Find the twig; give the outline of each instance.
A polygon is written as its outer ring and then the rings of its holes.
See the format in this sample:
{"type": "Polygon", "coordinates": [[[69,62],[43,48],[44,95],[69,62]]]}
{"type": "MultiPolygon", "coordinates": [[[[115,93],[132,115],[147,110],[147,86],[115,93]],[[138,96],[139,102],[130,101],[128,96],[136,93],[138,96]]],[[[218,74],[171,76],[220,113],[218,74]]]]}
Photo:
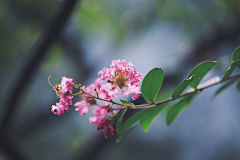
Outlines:
{"type": "MultiPolygon", "coordinates": [[[[79,94],[85,93],[83,94],[86,94],[91,97],[99,100],[107,102],[121,106],[120,108],[110,108],[113,110],[120,110],[128,108],[129,109],[133,109],[146,108],[151,107],[155,105],[159,105],[167,102],[175,100],[175,99],[170,98],[159,102],[147,103],[149,104],[134,105],[137,107],[133,108],[130,106],[125,106],[122,104],[115,102],[111,100],[106,100],[92,95],[84,91],[80,92],[79,94]]],[[[192,94],[196,92],[201,92],[203,90],[212,86],[220,83],[221,82],[220,80],[213,83],[212,83],[203,87],[197,89],[192,91],[181,94],[179,98],[192,94]]],[[[233,79],[240,77],[240,74],[232,76],[231,75],[228,79],[228,80],[233,79]]]]}

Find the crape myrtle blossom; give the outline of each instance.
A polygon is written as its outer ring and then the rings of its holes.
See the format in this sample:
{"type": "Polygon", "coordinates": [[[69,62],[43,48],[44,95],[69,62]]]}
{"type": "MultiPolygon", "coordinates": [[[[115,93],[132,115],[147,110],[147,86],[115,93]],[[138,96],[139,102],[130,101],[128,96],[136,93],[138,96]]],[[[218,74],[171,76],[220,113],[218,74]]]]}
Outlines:
{"type": "MultiPolygon", "coordinates": [[[[99,106],[93,109],[93,113],[94,115],[93,117],[89,117],[89,122],[95,124],[97,123],[108,114],[107,109],[111,106],[108,104],[106,104],[102,106],[99,106]]],[[[112,110],[108,111],[111,112],[112,112],[112,110]]]]}
{"type": "MultiPolygon", "coordinates": [[[[98,106],[94,108],[93,107],[93,112],[94,116],[93,117],[89,117],[89,122],[94,124],[101,125],[98,123],[102,123],[102,119],[104,119],[104,124],[106,124],[106,127],[102,127],[104,128],[105,138],[111,138],[114,133],[114,130],[110,122],[106,117],[108,114],[112,112],[112,110],[108,111],[110,112],[107,111],[110,106],[110,104],[106,104],[102,106],[98,106]]],[[[96,105],[96,100],[93,98],[83,97],[83,100],[80,101],[75,103],[74,106],[78,106],[74,109],[79,112],[79,115],[85,115],[89,110],[89,109],[92,105],[96,105]]],[[[95,82],[90,85],[86,87],[84,86],[82,87],[84,91],[92,95],[97,96],[104,98],[106,94],[100,90],[101,85],[100,84],[101,80],[100,79],[96,79],[95,82]]],[[[98,128],[97,130],[99,130],[98,128]]]]}
{"type": "Polygon", "coordinates": [[[97,125],[97,130],[103,130],[104,134],[105,134],[105,138],[108,139],[110,139],[114,134],[114,129],[109,120],[105,117],[104,118],[103,117],[97,125]]]}
{"type": "Polygon", "coordinates": [[[56,84],[53,88],[56,92],[57,96],[61,98],[60,99],[59,103],[56,103],[56,105],[52,105],[51,111],[55,114],[59,115],[60,117],[64,112],[65,109],[67,111],[65,112],[70,112],[68,105],[72,105],[72,100],[73,96],[67,95],[72,93],[72,87],[71,87],[73,83],[71,78],[62,77],[61,84],[56,84]]]}
{"type": "Polygon", "coordinates": [[[101,88],[100,87],[100,91],[104,94],[104,97],[102,98],[109,100],[113,99],[114,97],[118,97],[119,95],[119,90],[114,88],[113,84],[109,83],[105,83],[107,84],[103,84],[101,88]]]}
{"type": "Polygon", "coordinates": [[[136,72],[136,69],[130,61],[127,65],[125,60],[121,60],[123,61],[117,60],[113,60],[111,63],[110,68],[104,68],[97,73],[102,76],[100,77],[101,81],[102,80],[108,79],[109,84],[102,85],[100,89],[102,91],[105,93],[105,98],[107,99],[111,99],[115,97],[118,97],[118,92],[117,87],[118,87],[122,90],[122,94],[128,96],[132,93],[135,95],[131,98],[134,100],[137,99],[140,94],[141,94],[140,89],[140,88],[137,83],[141,82],[142,78],[142,73],[140,72],[136,72]],[[125,88],[125,90],[122,89],[125,88]]]}
{"type": "Polygon", "coordinates": [[[93,117],[89,117],[89,122],[95,124],[97,124],[97,130],[103,130],[104,134],[105,134],[105,138],[107,139],[111,138],[114,134],[114,129],[110,122],[106,116],[107,116],[109,112],[110,114],[112,111],[111,109],[108,113],[107,109],[111,106],[109,104],[105,104],[107,105],[99,106],[93,109],[93,113],[94,115],[93,117]]]}
{"type": "Polygon", "coordinates": [[[142,73],[136,71],[136,69],[130,61],[127,65],[125,60],[113,60],[111,63],[110,68],[104,68],[97,73],[102,76],[97,79],[93,83],[86,87],[76,83],[70,78],[62,77],[61,83],[54,86],[49,83],[52,86],[60,100],[56,105],[52,105],[51,111],[55,114],[61,116],[65,111],[70,113],[69,105],[72,105],[72,100],[73,96],[78,95],[82,95],[82,100],[75,103],[74,106],[76,107],[75,110],[78,111],[80,116],[87,114],[91,108],[93,115],[89,117],[89,122],[93,124],[97,124],[97,130],[103,130],[106,139],[111,138],[114,134],[114,129],[110,122],[114,115],[111,108],[116,103],[112,100],[119,97],[119,91],[121,91],[121,94],[127,96],[133,94],[132,99],[134,100],[138,98],[141,93],[138,84],[142,79],[142,73]],[[72,86],[79,89],[81,92],[73,94],[72,91],[72,86]],[[97,102],[102,101],[108,101],[104,104],[97,102]],[[102,83],[107,82],[108,83],[102,83]]]}
{"type": "Polygon", "coordinates": [[[73,105],[78,107],[74,109],[79,112],[79,116],[80,114],[81,116],[86,114],[87,113],[88,113],[90,105],[91,104],[87,102],[86,99],[85,97],[82,101],[78,102],[77,102],[73,105]]]}
{"type": "MultiPolygon", "coordinates": [[[[77,102],[73,105],[76,106],[75,110],[79,112],[79,115],[86,115],[84,114],[88,113],[89,109],[90,106],[96,104],[96,100],[93,98],[89,97],[88,98],[86,94],[83,94],[83,99],[79,102],[77,102]]],[[[82,88],[85,92],[94,96],[97,96],[97,92],[99,97],[103,97],[105,94],[100,91],[101,83],[100,85],[101,80],[100,79],[96,79],[95,82],[88,86],[87,87],[83,86],[82,88]]]]}

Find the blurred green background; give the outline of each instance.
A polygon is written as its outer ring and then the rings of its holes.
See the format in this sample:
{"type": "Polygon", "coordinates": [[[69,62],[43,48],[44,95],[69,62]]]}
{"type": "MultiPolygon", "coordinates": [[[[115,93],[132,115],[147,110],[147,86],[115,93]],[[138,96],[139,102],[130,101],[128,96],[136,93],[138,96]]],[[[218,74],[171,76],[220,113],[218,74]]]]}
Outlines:
{"type": "MultiPolygon", "coordinates": [[[[191,69],[199,63],[206,60],[215,60],[219,62],[216,68],[206,76],[206,80],[215,76],[222,76],[231,63],[231,53],[240,43],[240,0],[234,0],[167,0],[80,0],[1,0],[0,5],[0,106],[1,130],[0,159],[62,160],[77,159],[88,159],[107,160],[136,159],[140,160],[151,159],[176,160],[235,160],[240,159],[240,119],[239,96],[234,85],[229,88],[210,103],[208,98],[216,91],[217,86],[205,90],[195,99],[187,110],[168,128],[165,122],[165,112],[155,119],[148,133],[144,133],[138,125],[127,132],[121,144],[115,143],[115,136],[110,140],[105,139],[102,131],[97,131],[96,126],[88,122],[88,118],[92,113],[80,117],[71,105],[72,112],[66,113],[60,117],[51,113],[51,105],[55,104],[58,100],[54,92],[47,82],[48,75],[52,75],[51,84],[59,84],[62,76],[70,77],[84,85],[89,85],[98,77],[97,73],[104,67],[108,67],[113,59],[125,59],[133,63],[138,72],[142,72],[144,77],[154,66],[163,68],[165,75],[163,87],[158,98],[169,97],[176,86],[187,76],[191,69]]],[[[134,103],[144,103],[141,98],[134,103]]],[[[128,111],[127,116],[132,115],[134,111],[128,111]]],[[[74,102],[81,99],[75,98],[74,102]]]]}

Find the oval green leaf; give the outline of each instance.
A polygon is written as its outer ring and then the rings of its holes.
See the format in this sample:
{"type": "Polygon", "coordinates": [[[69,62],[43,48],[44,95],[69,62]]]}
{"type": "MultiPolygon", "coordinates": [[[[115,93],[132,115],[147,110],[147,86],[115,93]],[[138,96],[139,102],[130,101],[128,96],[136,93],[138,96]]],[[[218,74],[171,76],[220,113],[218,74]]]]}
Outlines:
{"type": "MultiPolygon", "coordinates": [[[[240,59],[240,46],[236,48],[233,52],[231,58],[232,58],[232,62],[234,62],[240,59]]],[[[240,64],[237,64],[237,67],[240,68],[240,64]]]]}
{"type": "Polygon", "coordinates": [[[187,88],[194,78],[194,74],[193,76],[189,77],[191,78],[185,79],[181,84],[180,83],[174,91],[172,95],[172,99],[176,99],[179,98],[181,93],[187,88]]]}
{"type": "Polygon", "coordinates": [[[145,100],[151,103],[152,101],[153,103],[155,99],[157,94],[159,91],[162,85],[164,76],[163,70],[160,68],[155,68],[148,72],[148,73],[144,78],[142,82],[141,91],[141,93],[145,100]]]}
{"type": "Polygon", "coordinates": [[[237,89],[240,94],[240,80],[237,85],[237,89]]]}
{"type": "Polygon", "coordinates": [[[199,84],[204,76],[211,70],[216,66],[217,62],[218,61],[206,61],[202,63],[195,67],[190,73],[188,77],[189,78],[193,75],[195,76],[193,80],[192,81],[189,86],[193,88],[193,89],[197,89],[198,84],[199,84]]]}
{"type": "Polygon", "coordinates": [[[181,112],[182,110],[187,108],[193,99],[197,94],[198,93],[194,93],[194,94],[189,95],[185,97],[175,104],[168,110],[166,117],[166,122],[168,126],[171,125],[171,124],[177,117],[181,112]]]}
{"type": "MultiPolygon", "coordinates": [[[[140,120],[140,124],[142,128],[145,133],[148,132],[149,128],[150,128],[151,124],[154,119],[155,118],[160,114],[163,109],[167,104],[168,103],[164,103],[162,104],[161,104],[157,106],[149,108],[148,107],[148,111],[146,115],[147,116],[145,116],[140,120]]],[[[147,110],[146,108],[144,111],[147,110]]]]}
{"type": "Polygon", "coordinates": [[[221,83],[227,80],[233,71],[235,67],[240,65],[240,59],[238,60],[237,60],[232,63],[231,63],[230,67],[225,73],[221,81],[221,83]]]}
{"type": "Polygon", "coordinates": [[[116,131],[117,133],[121,125],[125,114],[127,110],[126,108],[118,119],[116,123],[116,131]]]}
{"type": "Polygon", "coordinates": [[[150,126],[151,122],[161,111],[166,105],[168,103],[165,103],[158,106],[153,106],[145,109],[132,116],[128,119],[119,127],[117,131],[118,137],[116,141],[117,143],[121,141],[123,137],[125,132],[129,129],[135,125],[139,122],[143,123],[141,125],[143,128],[144,132],[148,130],[150,126]]]}
{"type": "Polygon", "coordinates": [[[117,130],[118,137],[116,141],[118,144],[122,139],[123,137],[125,132],[132,127],[138,123],[143,116],[144,118],[145,112],[139,111],[141,112],[139,112],[136,114],[132,116],[128,119],[119,127],[118,132],[117,130]]]}

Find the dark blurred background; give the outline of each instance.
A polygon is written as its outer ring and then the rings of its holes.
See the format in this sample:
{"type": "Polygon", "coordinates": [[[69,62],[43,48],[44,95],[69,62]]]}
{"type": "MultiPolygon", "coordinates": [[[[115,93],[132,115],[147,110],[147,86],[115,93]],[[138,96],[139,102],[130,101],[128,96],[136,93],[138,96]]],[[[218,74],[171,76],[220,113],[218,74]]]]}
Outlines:
{"type": "MultiPolygon", "coordinates": [[[[206,60],[215,60],[219,62],[216,68],[208,74],[204,80],[217,76],[221,77],[230,65],[232,52],[240,43],[240,0],[234,0],[166,0],[72,0],[0,0],[0,119],[0,159],[49,160],[86,159],[109,160],[134,159],[143,160],[148,159],[181,160],[240,160],[240,119],[239,96],[235,86],[230,87],[210,103],[209,99],[219,86],[215,86],[203,91],[169,128],[165,122],[165,112],[155,119],[148,133],[144,134],[139,124],[128,131],[120,144],[115,143],[116,135],[110,140],[105,139],[102,131],[96,131],[96,125],[88,123],[88,118],[91,114],[80,116],[71,105],[72,112],[66,113],[60,117],[51,113],[50,109],[58,100],[54,92],[47,82],[48,75],[52,75],[51,80],[52,85],[60,82],[62,76],[70,77],[86,86],[90,84],[98,77],[97,72],[104,67],[108,67],[113,59],[125,59],[132,62],[139,72],[145,76],[149,70],[155,67],[163,68],[165,75],[164,84],[158,98],[169,97],[176,86],[187,76],[191,69],[199,63],[206,60]]],[[[135,112],[129,111],[125,117],[131,116],[135,112]]],[[[141,98],[134,103],[143,103],[141,98]]],[[[74,102],[81,99],[74,98],[74,102]]]]}

